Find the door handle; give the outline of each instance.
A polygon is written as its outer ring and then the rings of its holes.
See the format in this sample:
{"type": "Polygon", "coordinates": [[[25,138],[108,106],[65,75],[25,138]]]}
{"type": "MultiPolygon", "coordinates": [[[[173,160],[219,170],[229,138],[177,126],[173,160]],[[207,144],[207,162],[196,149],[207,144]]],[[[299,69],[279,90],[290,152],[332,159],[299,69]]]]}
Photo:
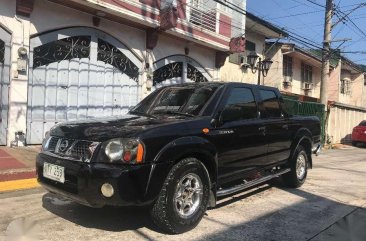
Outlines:
{"type": "Polygon", "coordinates": [[[264,125],[263,127],[259,127],[258,130],[262,132],[265,132],[266,131],[266,127],[264,125]]]}
{"type": "Polygon", "coordinates": [[[283,125],[282,128],[288,130],[288,125],[283,125]]]}

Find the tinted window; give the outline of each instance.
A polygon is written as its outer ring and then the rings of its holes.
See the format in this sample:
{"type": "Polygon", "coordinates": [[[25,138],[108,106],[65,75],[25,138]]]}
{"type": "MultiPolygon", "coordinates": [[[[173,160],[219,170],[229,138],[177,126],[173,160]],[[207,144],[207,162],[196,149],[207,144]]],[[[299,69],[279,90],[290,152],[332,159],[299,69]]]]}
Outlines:
{"type": "Polygon", "coordinates": [[[253,94],[251,90],[247,88],[233,88],[230,92],[229,97],[226,103],[222,114],[223,116],[223,121],[230,121],[248,119],[257,118],[257,108],[255,100],[253,94]]]}
{"type": "Polygon", "coordinates": [[[184,114],[194,115],[198,115],[202,109],[206,104],[216,90],[218,86],[206,85],[208,86],[194,86],[172,87],[167,87],[156,91],[147,97],[134,108],[130,112],[140,112],[140,113],[156,115],[163,114],[172,114],[174,112],[178,112],[184,114]]]}
{"type": "Polygon", "coordinates": [[[261,117],[266,118],[281,117],[281,112],[280,107],[277,96],[276,95],[274,91],[268,90],[260,90],[260,95],[263,102],[264,111],[261,115],[261,117]]]}
{"type": "Polygon", "coordinates": [[[359,125],[360,126],[366,126],[366,121],[362,121],[359,125]]]}

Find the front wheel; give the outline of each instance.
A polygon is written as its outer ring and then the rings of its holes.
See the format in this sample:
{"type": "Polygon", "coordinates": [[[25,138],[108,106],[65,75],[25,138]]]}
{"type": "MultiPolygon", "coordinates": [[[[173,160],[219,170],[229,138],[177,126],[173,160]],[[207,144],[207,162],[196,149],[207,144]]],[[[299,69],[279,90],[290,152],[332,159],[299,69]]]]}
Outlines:
{"type": "Polygon", "coordinates": [[[151,215],[155,224],[166,232],[176,234],[188,231],[194,228],[201,220],[207,208],[209,197],[209,177],[207,171],[201,162],[194,158],[185,158],[173,166],[166,179],[157,200],[151,210],[151,215]]]}
{"type": "Polygon", "coordinates": [[[299,145],[295,151],[294,155],[291,161],[290,160],[290,165],[291,171],[283,175],[283,179],[286,186],[293,188],[297,188],[301,186],[305,181],[307,176],[308,164],[308,156],[303,146],[299,145]]]}

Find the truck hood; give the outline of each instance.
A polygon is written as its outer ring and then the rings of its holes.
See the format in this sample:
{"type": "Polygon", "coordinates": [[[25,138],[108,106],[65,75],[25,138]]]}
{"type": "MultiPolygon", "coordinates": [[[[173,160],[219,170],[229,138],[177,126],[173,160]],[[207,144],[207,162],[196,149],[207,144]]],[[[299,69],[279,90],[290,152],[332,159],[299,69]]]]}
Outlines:
{"type": "Polygon", "coordinates": [[[123,116],[106,118],[97,118],[80,121],[76,121],[60,123],[54,126],[50,131],[50,135],[55,136],[64,137],[70,139],[88,140],[101,142],[113,138],[126,138],[136,136],[141,132],[157,126],[159,126],[183,121],[190,117],[176,116],[161,116],[156,118],[134,115],[127,115],[123,116]]]}

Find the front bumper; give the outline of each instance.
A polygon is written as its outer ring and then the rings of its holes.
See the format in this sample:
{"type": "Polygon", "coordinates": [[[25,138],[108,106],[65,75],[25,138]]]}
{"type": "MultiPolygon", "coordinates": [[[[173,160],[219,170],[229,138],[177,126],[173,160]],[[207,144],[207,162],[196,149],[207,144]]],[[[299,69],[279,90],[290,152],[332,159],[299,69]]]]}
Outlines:
{"type": "Polygon", "coordinates": [[[66,160],[41,153],[37,157],[36,166],[38,181],[43,187],[51,192],[60,194],[69,198],[77,202],[88,206],[97,207],[101,207],[107,205],[118,206],[145,205],[153,201],[153,196],[147,197],[147,188],[151,177],[150,174],[153,168],[151,164],[129,166],[123,165],[114,165],[103,163],[88,163],[66,160]],[[43,166],[44,162],[56,165],[63,166],[65,171],[65,182],[62,183],[48,179],[43,176],[43,166]],[[112,185],[114,189],[114,195],[108,198],[103,196],[101,192],[101,187],[104,183],[108,183],[112,185]]]}

